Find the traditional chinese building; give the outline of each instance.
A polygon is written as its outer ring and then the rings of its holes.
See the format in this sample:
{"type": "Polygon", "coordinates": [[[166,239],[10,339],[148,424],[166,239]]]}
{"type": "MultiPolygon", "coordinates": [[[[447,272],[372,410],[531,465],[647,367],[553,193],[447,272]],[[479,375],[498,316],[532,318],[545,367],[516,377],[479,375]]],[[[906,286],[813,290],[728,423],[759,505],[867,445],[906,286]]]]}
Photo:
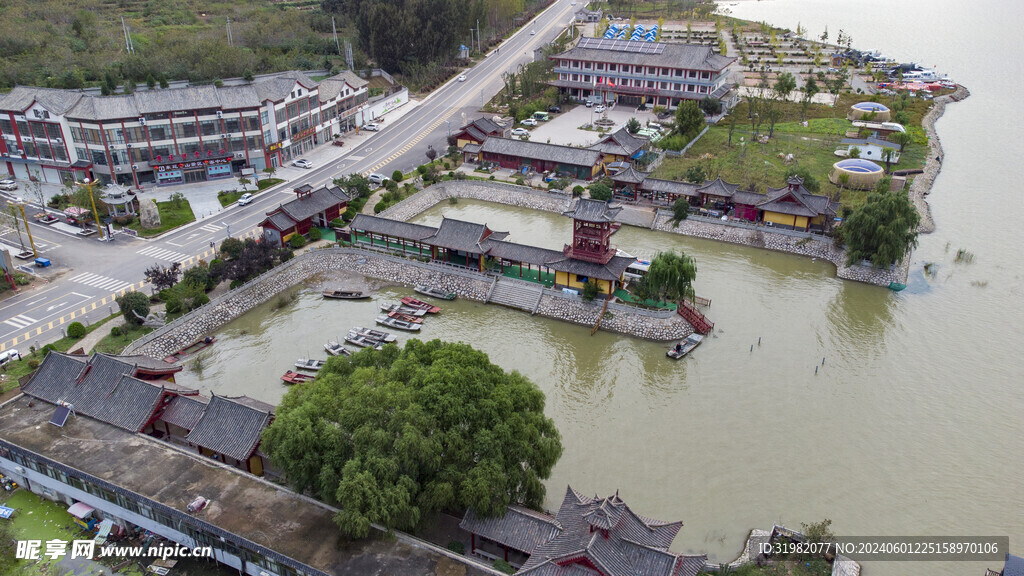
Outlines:
{"type": "Polygon", "coordinates": [[[827,229],[839,208],[839,204],[826,196],[813,194],[803,186],[803,180],[795,175],[788,179],[785,187],[777,189],[770,188],[765,200],[756,205],[762,220],[770,226],[802,231],[827,229]]]}
{"type": "Polygon", "coordinates": [[[306,235],[313,226],[326,227],[346,210],[349,197],[343,190],[335,186],[330,188],[326,186],[315,190],[308,184],[295,189],[296,198],[267,213],[267,217],[259,224],[263,229],[263,237],[268,241],[277,244],[287,241],[295,234],[306,235]]]}
{"type": "Polygon", "coordinates": [[[602,167],[600,151],[596,150],[506,138],[489,137],[479,147],[472,145],[466,146],[463,151],[467,162],[478,161],[482,164],[490,164],[513,170],[539,173],[547,171],[581,180],[590,180],[600,173],[602,167]]]}
{"type": "Polygon", "coordinates": [[[602,498],[585,496],[570,486],[555,517],[516,506],[509,506],[505,515],[498,518],[480,518],[469,509],[459,526],[471,535],[471,553],[490,559],[503,559],[518,568],[517,576],[694,576],[705,568],[706,555],[689,555],[670,552],[669,548],[682,526],[682,522],[665,522],[638,515],[616,494],[602,498]]]}
{"type": "Polygon", "coordinates": [[[499,124],[487,118],[477,118],[468,124],[462,127],[452,135],[456,138],[456,144],[460,149],[464,148],[467,144],[482,144],[488,137],[497,137],[508,138],[510,135],[510,128],[499,124]]]}
{"type": "Polygon", "coordinates": [[[644,148],[649,142],[646,138],[637,137],[629,133],[627,129],[623,128],[605,136],[595,144],[587,148],[598,151],[602,154],[601,161],[605,165],[616,162],[627,162],[640,156],[644,148]]]}
{"type": "Polygon", "coordinates": [[[563,248],[564,259],[549,263],[549,267],[556,269],[556,284],[580,289],[587,281],[592,279],[596,281],[602,293],[611,294],[615,289],[615,285],[625,270],[635,259],[630,257],[616,256],[616,250],[611,244],[610,237],[618,229],[619,225],[614,218],[622,208],[610,207],[606,202],[590,199],[580,199],[572,210],[562,213],[573,219],[573,240],[563,248]]]}

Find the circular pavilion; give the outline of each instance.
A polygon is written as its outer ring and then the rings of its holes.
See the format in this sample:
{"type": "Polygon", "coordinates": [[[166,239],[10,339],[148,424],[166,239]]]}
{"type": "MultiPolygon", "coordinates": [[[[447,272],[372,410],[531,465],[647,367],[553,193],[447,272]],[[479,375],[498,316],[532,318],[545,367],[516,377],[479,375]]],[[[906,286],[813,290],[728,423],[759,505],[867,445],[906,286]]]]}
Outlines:
{"type": "Polygon", "coordinates": [[[873,121],[884,122],[891,120],[891,114],[889,108],[880,103],[868,101],[857,103],[851,106],[851,109],[848,115],[848,119],[852,121],[862,119],[870,114],[874,114],[873,121]]]}
{"type": "Polygon", "coordinates": [[[850,178],[844,187],[855,189],[873,189],[884,176],[884,171],[882,167],[871,161],[859,158],[842,160],[835,163],[829,174],[829,180],[836,185],[840,185],[839,177],[843,174],[847,174],[850,178]]]}

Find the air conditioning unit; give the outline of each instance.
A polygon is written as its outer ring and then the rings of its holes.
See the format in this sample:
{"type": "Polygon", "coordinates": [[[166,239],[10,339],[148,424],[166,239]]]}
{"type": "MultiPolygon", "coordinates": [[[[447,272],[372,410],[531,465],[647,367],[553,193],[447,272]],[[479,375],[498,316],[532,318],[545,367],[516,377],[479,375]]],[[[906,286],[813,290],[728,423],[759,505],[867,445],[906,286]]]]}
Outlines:
{"type": "Polygon", "coordinates": [[[25,155],[25,154],[24,150],[20,149],[17,149],[16,152],[17,155],[25,155]]]}
{"type": "Polygon", "coordinates": [[[138,169],[138,165],[134,164],[131,167],[131,168],[133,171],[137,171],[138,169]]]}
{"type": "Polygon", "coordinates": [[[234,156],[236,157],[234,158],[243,158],[244,156],[244,152],[235,152],[234,156]]]}
{"type": "Polygon", "coordinates": [[[218,119],[222,118],[223,114],[222,111],[218,110],[216,113],[216,115],[218,119]]]}
{"type": "Polygon", "coordinates": [[[141,125],[144,126],[146,125],[146,120],[144,117],[140,117],[138,120],[141,125]]]}
{"type": "Polygon", "coordinates": [[[56,137],[55,140],[55,142],[60,143],[64,142],[63,141],[61,137],[56,137]]]}

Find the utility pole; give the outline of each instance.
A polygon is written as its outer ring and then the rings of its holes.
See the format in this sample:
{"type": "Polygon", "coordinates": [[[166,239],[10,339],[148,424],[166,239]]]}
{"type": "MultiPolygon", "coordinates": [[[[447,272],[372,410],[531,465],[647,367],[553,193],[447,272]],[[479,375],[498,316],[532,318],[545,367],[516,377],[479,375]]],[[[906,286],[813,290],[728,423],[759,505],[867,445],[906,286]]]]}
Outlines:
{"type": "Polygon", "coordinates": [[[477,19],[477,40],[478,52],[482,52],[481,38],[479,24],[479,19],[477,19]]]}
{"type": "Polygon", "coordinates": [[[228,45],[233,47],[233,40],[231,30],[231,24],[230,17],[227,17],[227,25],[226,23],[227,35],[228,45]]]}
{"type": "Polygon", "coordinates": [[[95,183],[88,178],[84,178],[80,185],[86,188],[88,192],[92,207],[93,215],[97,230],[99,233],[100,241],[105,239],[102,227],[100,225],[92,190],[95,183]]]}
{"type": "Polygon", "coordinates": [[[132,41],[125,22],[123,16],[121,16],[122,27],[125,39],[126,45],[126,51],[130,54],[134,54],[134,49],[132,41]]]}
{"type": "Polygon", "coordinates": [[[335,17],[332,15],[332,27],[333,35],[335,40],[339,55],[341,55],[341,50],[340,45],[337,34],[335,21],[335,17]]]}
{"type": "Polygon", "coordinates": [[[25,203],[21,201],[18,205],[20,209],[23,221],[25,222],[25,227],[29,238],[33,253],[34,258],[38,258],[38,253],[32,237],[31,232],[29,228],[28,221],[25,212],[25,203]]]}
{"type": "Polygon", "coordinates": [[[471,34],[470,47],[472,50],[474,42],[473,39],[473,35],[474,29],[471,27],[469,30],[471,34]]]}

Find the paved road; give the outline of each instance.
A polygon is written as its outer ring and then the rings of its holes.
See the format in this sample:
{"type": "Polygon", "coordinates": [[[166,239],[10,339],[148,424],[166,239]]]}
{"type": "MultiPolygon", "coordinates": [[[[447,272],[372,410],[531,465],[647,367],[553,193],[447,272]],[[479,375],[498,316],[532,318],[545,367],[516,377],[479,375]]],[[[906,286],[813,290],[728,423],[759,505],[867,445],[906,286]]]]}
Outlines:
{"type": "MultiPolygon", "coordinates": [[[[338,161],[308,171],[281,186],[258,195],[250,205],[229,210],[150,241],[118,234],[112,243],[77,237],[58,229],[32,225],[33,236],[43,255],[55,263],[42,273],[50,281],[46,286],[0,301],[0,351],[18,346],[23,354],[30,345],[38,346],[62,337],[62,327],[71,321],[95,322],[116,310],[115,298],[129,289],[147,289],[143,270],[155,263],[182,262],[185,267],[214,255],[211,243],[218,244],[229,235],[237,237],[258,234],[257,226],[269,210],[294,197],[293,189],[306,183],[317,187],[342,174],[380,172],[388,174],[397,169],[408,171],[426,160],[425,151],[430,144],[442,152],[447,147],[446,134],[460,126],[464,115],[474,117],[480,106],[503,88],[502,72],[518,69],[519,65],[532,60],[534,50],[553,40],[566,25],[574,9],[569,0],[558,0],[466,73],[466,82],[451,81],[437,90],[412,111],[393,122],[384,121],[382,132],[338,161]]],[[[16,235],[0,235],[0,244],[17,245],[16,235]]]]}

